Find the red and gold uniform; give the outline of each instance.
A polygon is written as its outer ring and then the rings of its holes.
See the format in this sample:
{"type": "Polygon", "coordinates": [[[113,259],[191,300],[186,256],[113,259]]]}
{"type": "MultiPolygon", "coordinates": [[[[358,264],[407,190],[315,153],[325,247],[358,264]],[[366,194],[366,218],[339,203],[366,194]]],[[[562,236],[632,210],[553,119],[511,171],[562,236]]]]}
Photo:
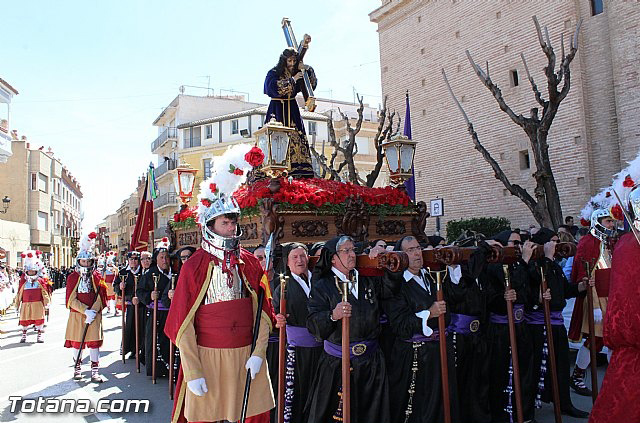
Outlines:
{"type": "MultiPolygon", "coordinates": [[[[253,328],[258,302],[257,296],[263,271],[257,259],[248,251],[240,249],[238,259],[234,255],[230,263],[233,279],[228,279],[223,267],[223,260],[202,248],[196,251],[182,267],[165,326],[165,334],[180,348],[181,362],[176,391],[172,421],[239,421],[241,414],[241,408],[246,375],[245,364],[251,355],[265,358],[268,336],[271,329],[273,312],[269,301],[263,301],[261,323],[255,350],[251,353],[253,328]],[[197,396],[187,388],[187,382],[203,377],[209,388],[205,396],[197,396]]],[[[247,416],[255,416],[251,421],[255,422],[265,418],[265,412],[274,407],[273,395],[266,364],[261,367],[251,385],[247,416]]]]}
{"type": "Polygon", "coordinates": [[[23,327],[23,333],[26,334],[26,328],[33,324],[40,330],[45,320],[45,307],[50,303],[50,295],[46,287],[46,281],[42,278],[38,278],[34,280],[27,280],[24,273],[20,280],[18,292],[15,301],[15,307],[20,309],[19,325],[23,327]]]}
{"type": "Polygon", "coordinates": [[[91,349],[98,348],[102,345],[103,339],[102,318],[101,311],[105,307],[107,291],[101,277],[97,272],[93,272],[90,279],[85,280],[81,280],[80,274],[74,271],[67,277],[66,292],[66,305],[70,312],[65,335],[65,347],[70,348],[79,349],[82,339],[86,318],[84,312],[88,309],[95,310],[97,314],[94,321],[90,324],[86,334],[84,347],[91,349]]]}

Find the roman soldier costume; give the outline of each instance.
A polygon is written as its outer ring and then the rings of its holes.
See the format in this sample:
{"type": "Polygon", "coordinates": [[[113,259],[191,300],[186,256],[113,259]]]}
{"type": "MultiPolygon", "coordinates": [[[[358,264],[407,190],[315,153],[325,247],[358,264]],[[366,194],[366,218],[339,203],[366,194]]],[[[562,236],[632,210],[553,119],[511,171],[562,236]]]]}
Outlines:
{"type": "Polygon", "coordinates": [[[22,336],[20,342],[22,343],[26,342],[27,330],[30,325],[35,325],[37,332],[37,343],[43,343],[43,328],[45,320],[45,309],[48,305],[50,301],[50,295],[43,274],[43,266],[36,251],[30,250],[21,254],[24,272],[21,277],[18,292],[14,304],[17,310],[20,309],[19,320],[19,325],[22,326],[22,336]]]}

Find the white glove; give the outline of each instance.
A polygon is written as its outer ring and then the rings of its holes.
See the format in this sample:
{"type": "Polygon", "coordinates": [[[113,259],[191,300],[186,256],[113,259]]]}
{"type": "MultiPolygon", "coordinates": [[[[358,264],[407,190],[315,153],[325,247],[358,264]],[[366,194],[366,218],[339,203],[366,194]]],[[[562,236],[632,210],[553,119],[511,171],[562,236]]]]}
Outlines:
{"type": "Polygon", "coordinates": [[[189,389],[194,395],[199,396],[204,396],[208,391],[205,380],[204,378],[200,378],[190,381],[186,382],[189,389]]]}
{"type": "Polygon", "coordinates": [[[597,323],[601,323],[603,319],[602,309],[594,309],[594,322],[597,323]]]}
{"type": "Polygon", "coordinates": [[[86,317],[85,323],[88,324],[89,324],[94,320],[97,313],[95,310],[87,309],[84,313],[86,317]]]}
{"type": "Polygon", "coordinates": [[[453,265],[451,266],[447,266],[450,279],[453,284],[458,285],[461,279],[462,275],[461,266],[459,265],[453,265]]]}
{"type": "Polygon", "coordinates": [[[259,372],[261,368],[263,361],[263,359],[257,356],[253,355],[251,356],[250,356],[245,365],[246,370],[250,371],[250,375],[252,380],[256,378],[255,377],[259,372]]]}
{"type": "Polygon", "coordinates": [[[414,314],[419,318],[422,320],[422,329],[424,336],[430,337],[433,333],[433,330],[427,325],[427,321],[430,315],[430,311],[428,310],[424,310],[414,314]]]}

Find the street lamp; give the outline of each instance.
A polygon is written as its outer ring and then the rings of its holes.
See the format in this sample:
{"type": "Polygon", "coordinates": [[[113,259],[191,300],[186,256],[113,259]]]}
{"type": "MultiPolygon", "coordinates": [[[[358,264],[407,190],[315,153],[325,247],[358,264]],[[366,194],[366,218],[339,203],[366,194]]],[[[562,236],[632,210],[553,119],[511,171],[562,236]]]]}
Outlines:
{"type": "Polygon", "coordinates": [[[403,135],[398,135],[383,143],[382,147],[385,153],[385,158],[390,174],[390,178],[393,186],[400,188],[404,187],[404,182],[412,177],[412,171],[414,160],[416,142],[403,135]]]}
{"type": "Polygon", "coordinates": [[[195,182],[195,176],[198,170],[193,168],[187,163],[183,161],[176,169],[176,173],[173,180],[175,189],[179,195],[183,204],[181,206],[183,209],[187,207],[187,203],[192,196],[195,182]]]}
{"type": "Polygon", "coordinates": [[[7,213],[11,200],[6,194],[5,196],[2,200],[3,211],[2,209],[0,212],[0,213],[4,214],[7,213]]]}
{"type": "Polygon", "coordinates": [[[290,135],[295,129],[284,126],[281,122],[278,122],[273,118],[261,128],[255,132],[258,142],[258,147],[265,153],[265,160],[262,166],[262,171],[274,178],[281,176],[288,170],[289,166],[288,159],[289,161],[288,151],[289,149],[290,135]]]}

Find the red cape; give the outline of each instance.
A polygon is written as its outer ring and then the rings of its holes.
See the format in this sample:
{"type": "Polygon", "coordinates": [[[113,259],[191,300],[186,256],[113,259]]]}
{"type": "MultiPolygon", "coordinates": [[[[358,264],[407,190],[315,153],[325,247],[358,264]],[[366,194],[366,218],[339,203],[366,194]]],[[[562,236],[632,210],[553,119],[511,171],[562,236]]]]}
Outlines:
{"type": "Polygon", "coordinates": [[[640,422],[640,403],[637,399],[640,373],[640,268],[637,264],[640,260],[640,245],[633,234],[629,233],[621,237],[614,250],[612,261],[610,287],[607,309],[604,319],[603,337],[605,345],[613,349],[613,354],[602,384],[601,390],[591,413],[589,423],[640,422]]]}
{"type": "MultiPolygon", "coordinates": [[[[591,234],[587,234],[581,238],[577,246],[577,250],[573,262],[571,277],[571,283],[579,283],[586,274],[584,263],[589,262],[592,266],[596,262],[600,254],[600,240],[591,234]]],[[[575,301],[568,334],[569,339],[578,341],[582,338],[582,334],[584,295],[579,295],[575,301]]]]}
{"type": "MultiPolygon", "coordinates": [[[[94,290],[97,289],[102,301],[103,307],[107,302],[106,287],[102,281],[101,275],[95,271],[92,275],[94,290]]],[[[79,280],[80,274],[74,271],[67,277],[66,290],[66,295],[65,304],[68,304],[71,293],[74,291],[79,280]]],[[[93,305],[87,305],[90,307],[93,305]]]]}

